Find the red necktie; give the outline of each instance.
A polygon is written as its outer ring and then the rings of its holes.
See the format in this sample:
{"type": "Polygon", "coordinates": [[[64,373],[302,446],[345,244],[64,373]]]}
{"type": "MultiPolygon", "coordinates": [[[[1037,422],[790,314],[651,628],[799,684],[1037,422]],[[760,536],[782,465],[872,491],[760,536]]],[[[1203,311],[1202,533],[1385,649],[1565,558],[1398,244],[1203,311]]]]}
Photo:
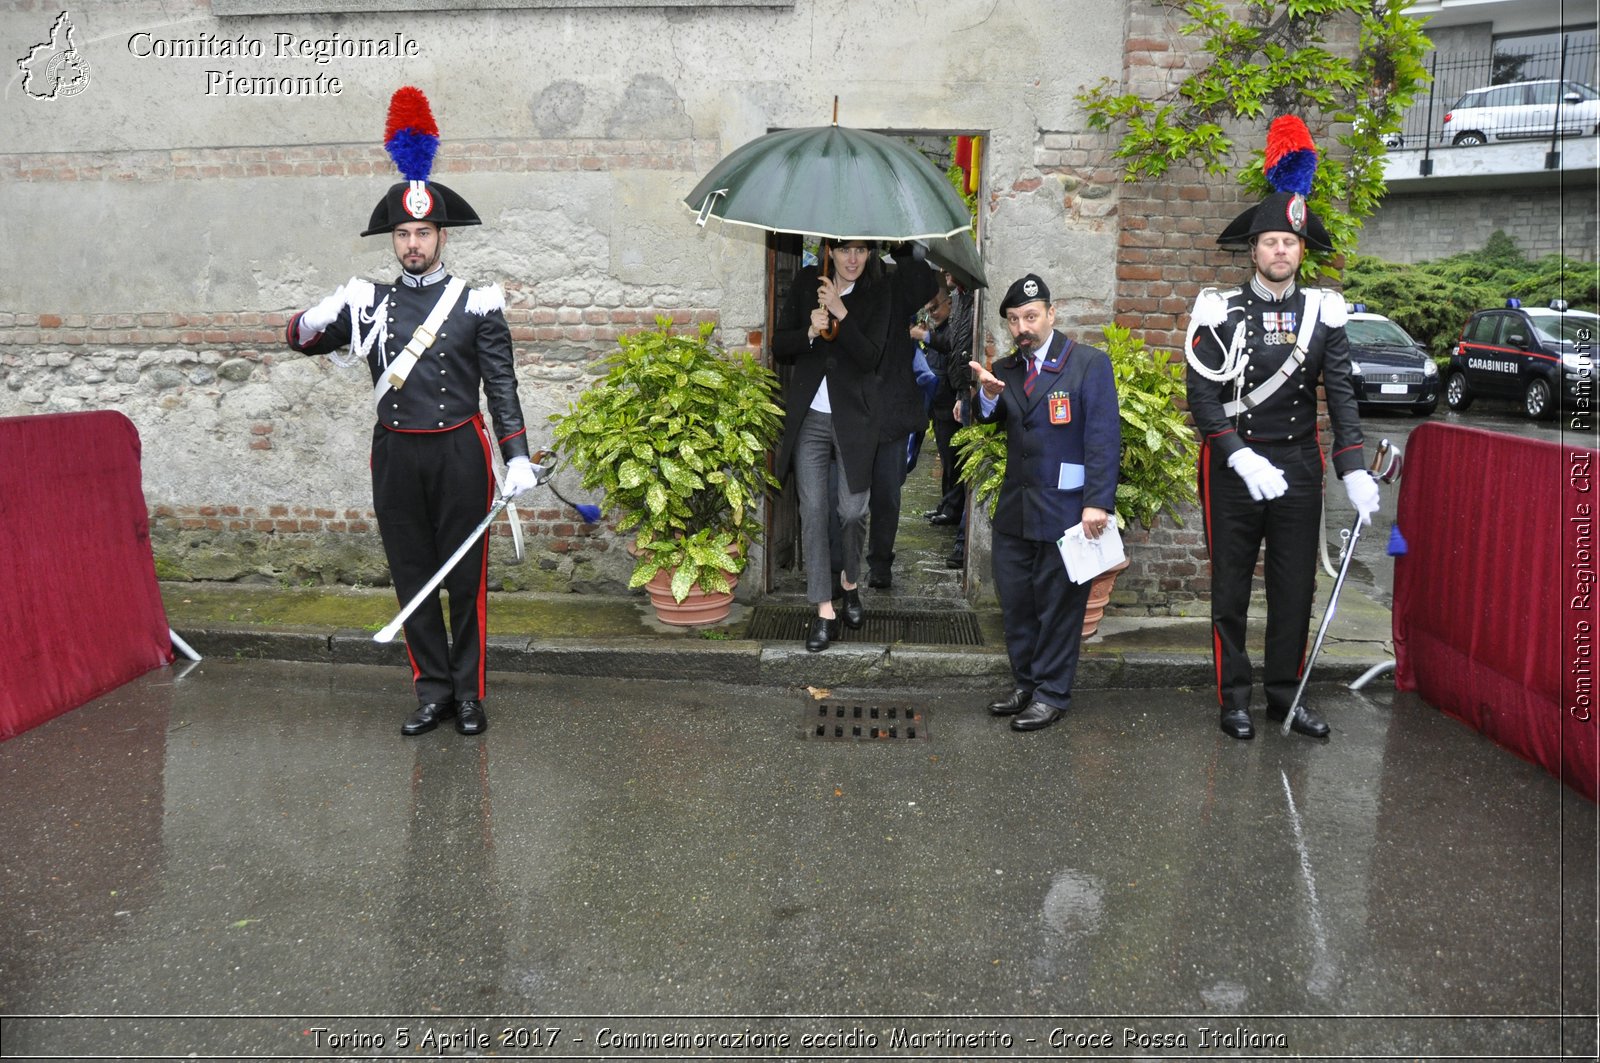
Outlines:
{"type": "Polygon", "coordinates": [[[1024,390],[1025,394],[1031,397],[1034,386],[1039,375],[1039,366],[1038,361],[1034,358],[1030,357],[1028,370],[1024,383],[1024,390]]]}

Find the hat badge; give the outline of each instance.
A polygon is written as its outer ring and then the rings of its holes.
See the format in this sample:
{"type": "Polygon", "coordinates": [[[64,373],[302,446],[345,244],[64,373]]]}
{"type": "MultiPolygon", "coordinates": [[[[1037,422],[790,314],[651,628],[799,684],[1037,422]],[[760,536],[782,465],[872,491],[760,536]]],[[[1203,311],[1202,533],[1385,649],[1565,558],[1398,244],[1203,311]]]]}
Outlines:
{"type": "Polygon", "coordinates": [[[1305,197],[1297,193],[1292,195],[1287,204],[1285,210],[1287,220],[1294,232],[1304,232],[1307,209],[1305,197]]]}
{"type": "Polygon", "coordinates": [[[1039,296],[1039,287],[1037,282],[1030,278],[1024,281],[1022,288],[1023,294],[1030,298],[1039,296]]]}
{"type": "Polygon", "coordinates": [[[433,209],[433,197],[425,181],[417,180],[412,180],[403,198],[403,205],[406,211],[415,219],[425,219],[433,209]]]}

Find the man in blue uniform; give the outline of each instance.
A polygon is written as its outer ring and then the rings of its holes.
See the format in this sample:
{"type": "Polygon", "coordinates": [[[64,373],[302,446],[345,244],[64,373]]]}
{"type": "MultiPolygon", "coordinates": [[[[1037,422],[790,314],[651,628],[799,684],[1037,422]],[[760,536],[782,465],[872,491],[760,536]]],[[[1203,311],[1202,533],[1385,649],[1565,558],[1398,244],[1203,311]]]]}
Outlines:
{"type": "Polygon", "coordinates": [[[993,576],[1001,607],[1014,688],[1010,696],[987,707],[993,715],[1014,717],[1010,726],[1016,731],[1034,731],[1055,723],[1068,708],[1080,650],[1082,625],[1090,584],[1071,581],[1056,543],[1066,531],[1081,522],[1088,538],[1100,538],[1114,508],[1120,448],[1120,419],[1112,367],[1106,353],[1054,331],[1055,315],[1047,286],[1031,273],[1013,284],[999,307],[1016,345],[1014,353],[988,370],[975,361],[969,363],[979,390],[977,420],[1001,425],[1007,437],[1007,465],[993,520],[993,576]]]}
{"type": "MultiPolygon", "coordinates": [[[[462,196],[401,166],[408,179],[392,186],[374,210],[364,236],[387,233],[403,271],[393,285],[352,280],[318,305],[289,319],[286,339],[292,349],[309,354],[330,354],[343,365],[363,356],[373,377],[375,417],[371,455],[374,507],[397,598],[408,603],[485,517],[497,492],[491,446],[497,445],[507,463],[503,492],[518,495],[539,483],[527,445],[502,294],[498,287],[470,289],[447,273],[442,261],[449,227],[481,223],[462,196]],[[479,407],[480,386],[488,401],[496,438],[492,445],[479,407]]],[[[449,598],[449,627],[437,597],[432,595],[403,624],[419,707],[402,724],[403,735],[424,734],[452,715],[460,734],[484,732],[487,540],[481,538],[443,582],[449,598]]],[[[391,130],[404,94],[416,89],[401,89],[390,109],[391,130]]]]}
{"type": "MultiPolygon", "coordinates": [[[[1339,293],[1298,286],[1296,279],[1306,246],[1332,251],[1327,232],[1298,192],[1279,191],[1235,219],[1218,239],[1219,244],[1249,244],[1254,270],[1247,286],[1222,293],[1207,288],[1197,300],[1189,328],[1187,398],[1201,440],[1199,487],[1211,564],[1213,644],[1221,729],[1235,739],[1251,739],[1251,663],[1244,644],[1252,578],[1264,539],[1267,607],[1264,684],[1268,718],[1284,720],[1300,681],[1314,596],[1322,499],[1323,457],[1318,441],[1317,385],[1323,383],[1333,436],[1331,460],[1363,522],[1378,509],[1378,486],[1362,466],[1362,437],[1350,374],[1345,305],[1339,293]]],[[[1297,714],[1291,729],[1312,737],[1327,737],[1331,728],[1309,705],[1297,714]]]]}

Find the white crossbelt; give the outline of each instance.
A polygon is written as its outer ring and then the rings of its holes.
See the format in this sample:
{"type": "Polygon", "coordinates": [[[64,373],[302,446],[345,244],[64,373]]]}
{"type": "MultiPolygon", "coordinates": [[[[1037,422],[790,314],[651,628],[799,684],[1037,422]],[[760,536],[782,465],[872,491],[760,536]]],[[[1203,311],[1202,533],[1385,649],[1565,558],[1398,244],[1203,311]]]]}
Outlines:
{"type": "Polygon", "coordinates": [[[1319,288],[1304,289],[1305,298],[1301,325],[1296,337],[1295,347],[1279,368],[1254,389],[1238,398],[1224,403],[1223,409],[1225,416],[1234,417],[1267,401],[1304,365],[1309,353],[1309,344],[1319,317],[1322,293],[1319,288]]]}
{"type": "Polygon", "coordinates": [[[434,342],[438,331],[466,288],[465,281],[460,278],[452,277],[427,317],[418,327],[400,354],[381,371],[375,384],[373,396],[375,404],[380,406],[389,389],[401,389],[420,357],[434,342]]]}

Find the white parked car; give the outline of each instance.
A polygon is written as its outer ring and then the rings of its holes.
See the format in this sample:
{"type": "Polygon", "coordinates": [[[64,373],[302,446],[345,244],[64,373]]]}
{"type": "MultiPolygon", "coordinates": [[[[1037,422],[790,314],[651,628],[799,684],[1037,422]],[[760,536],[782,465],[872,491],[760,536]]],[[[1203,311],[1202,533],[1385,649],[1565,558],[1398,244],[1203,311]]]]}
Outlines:
{"type": "Polygon", "coordinates": [[[1561,136],[1586,135],[1600,131],[1600,95],[1594,88],[1572,81],[1551,80],[1521,82],[1474,89],[1463,94],[1444,115],[1443,140],[1458,146],[1472,146],[1508,140],[1547,137],[1557,128],[1561,136]]]}

